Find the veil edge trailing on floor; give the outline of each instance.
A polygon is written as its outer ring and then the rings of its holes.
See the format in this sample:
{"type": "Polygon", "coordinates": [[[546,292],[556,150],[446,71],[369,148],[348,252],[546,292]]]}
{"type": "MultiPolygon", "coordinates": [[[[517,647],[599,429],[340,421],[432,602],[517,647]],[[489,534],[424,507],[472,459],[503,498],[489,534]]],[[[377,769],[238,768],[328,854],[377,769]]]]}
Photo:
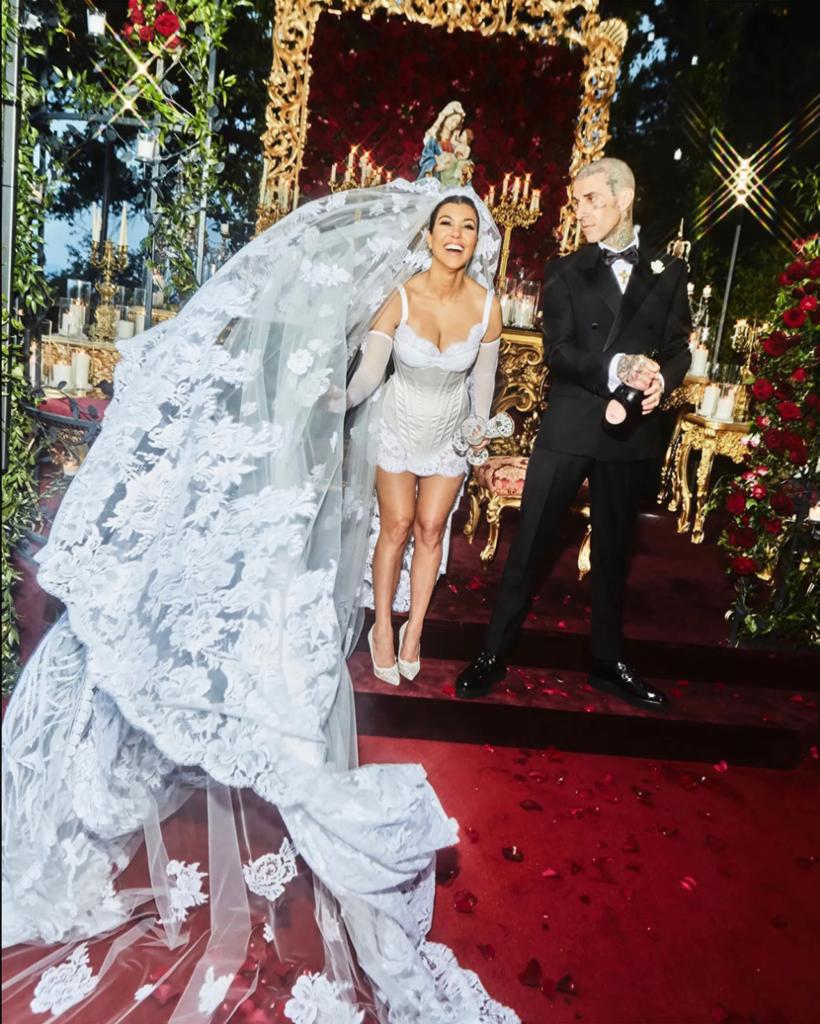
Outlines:
{"type": "MultiPolygon", "coordinates": [[[[275,937],[276,904],[298,853],[314,874],[315,919],[325,948],[323,973],[300,977],[285,1011],[293,1021],[348,1022],[494,1024],[518,1019],[487,996],[475,975],[460,968],[448,949],[425,941],[432,914],[434,851],[455,841],[456,833],[418,765],[357,765],[352,689],[345,661],[361,628],[360,592],[367,558],[379,393],[344,420],[346,370],[389,291],[426,266],[425,226],[434,205],[449,193],[432,180],[343,193],[311,203],[259,236],[221,268],[174,319],[125,344],[103,430],[64,499],[40,561],[40,584],[67,608],[26,666],[3,721],[3,944],[64,945],[8,977],[3,999],[35,985],[31,1012],[89,1020],[104,977],[125,950],[160,941],[194,964],[170,1021],[204,1024],[229,1004],[251,931],[248,893],[266,896],[269,933],[275,937]],[[207,807],[208,861],[203,867],[175,858],[171,826],[196,793],[207,807]],[[278,810],[289,836],[277,851],[267,849],[241,794],[250,792],[278,810]],[[210,928],[195,944],[186,930],[188,910],[208,902],[210,928]],[[150,885],[127,886],[128,865],[144,841],[150,885]],[[86,941],[104,934],[115,936],[103,961],[91,964],[86,941]],[[370,994],[363,1002],[359,967],[370,994]]],[[[468,273],[491,288],[500,235],[475,195],[481,216],[479,242],[468,273]]]]}

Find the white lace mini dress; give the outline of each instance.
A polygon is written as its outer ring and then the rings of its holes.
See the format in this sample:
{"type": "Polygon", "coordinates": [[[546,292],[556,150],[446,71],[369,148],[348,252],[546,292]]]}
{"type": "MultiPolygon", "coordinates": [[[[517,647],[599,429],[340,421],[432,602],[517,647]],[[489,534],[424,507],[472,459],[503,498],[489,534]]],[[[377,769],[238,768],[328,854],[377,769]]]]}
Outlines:
{"type": "Polygon", "coordinates": [[[396,329],[393,342],[394,373],[385,386],[377,461],[382,469],[392,473],[411,472],[418,476],[440,475],[450,477],[466,475],[468,468],[467,460],[453,451],[452,441],[458,427],[470,413],[468,377],[478,355],[482,339],[486,333],[493,297],[492,290],[487,293],[482,320],[471,328],[466,339],[449,345],[442,351],[431,341],[418,335],[407,322],[409,309],[406,290],[399,285],[403,316],[396,329]]]}

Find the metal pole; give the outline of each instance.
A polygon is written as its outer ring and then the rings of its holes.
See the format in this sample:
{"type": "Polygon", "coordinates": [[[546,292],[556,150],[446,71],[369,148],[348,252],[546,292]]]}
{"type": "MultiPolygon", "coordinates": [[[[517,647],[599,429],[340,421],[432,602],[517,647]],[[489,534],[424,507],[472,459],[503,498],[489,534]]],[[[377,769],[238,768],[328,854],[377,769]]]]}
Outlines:
{"type": "Polygon", "coordinates": [[[711,357],[711,366],[714,367],[719,355],[733,277],[742,223],[739,218],[735,230],[728,274],[719,323],[718,330],[716,336],[714,348],[711,357]]]}
{"type": "MultiPolygon", "coordinates": [[[[204,280],[205,243],[207,218],[207,165],[203,168],[202,187],[198,220],[196,271],[196,283],[201,286],[204,280]]],[[[208,74],[208,92],[209,106],[215,83],[216,63],[216,48],[212,47],[209,55],[208,74]]],[[[213,119],[209,114],[208,121],[209,131],[207,143],[207,149],[209,154],[212,143],[213,119]]]]}

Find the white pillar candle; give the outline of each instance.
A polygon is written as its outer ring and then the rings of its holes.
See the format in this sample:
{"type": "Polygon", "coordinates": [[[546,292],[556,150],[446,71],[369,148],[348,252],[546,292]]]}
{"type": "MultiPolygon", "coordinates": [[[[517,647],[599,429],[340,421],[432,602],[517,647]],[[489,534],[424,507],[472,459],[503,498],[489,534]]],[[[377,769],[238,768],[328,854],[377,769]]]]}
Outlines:
{"type": "Polygon", "coordinates": [[[117,326],[117,338],[122,340],[132,338],[135,332],[135,326],[132,321],[120,319],[117,326]]]}
{"type": "Polygon", "coordinates": [[[502,190],[502,198],[506,198],[508,193],[509,185],[511,174],[506,172],[503,179],[502,190]]]}
{"type": "Polygon", "coordinates": [[[526,200],[529,196],[531,179],[531,173],[527,173],[524,178],[522,196],[522,200],[526,200]]]}
{"type": "Polygon", "coordinates": [[[540,212],[540,203],[541,189],[533,189],[530,207],[531,212],[540,212]]]}
{"type": "Polygon", "coordinates": [[[63,363],[58,363],[53,366],[52,377],[55,386],[63,385],[64,389],[69,389],[73,387],[73,377],[71,364],[63,363]]]}
{"type": "Polygon", "coordinates": [[[720,386],[717,384],[708,384],[704,390],[699,410],[699,414],[708,418],[714,415],[715,410],[720,392],[720,386]]]}
{"type": "Polygon", "coordinates": [[[727,389],[717,400],[714,418],[724,421],[732,421],[736,395],[736,388],[733,386],[727,389]]]}
{"type": "Polygon", "coordinates": [[[32,386],[36,386],[37,362],[37,357],[35,352],[31,352],[29,360],[29,381],[32,386]]]}
{"type": "Polygon", "coordinates": [[[144,332],[145,328],[145,316],[144,312],[138,312],[134,314],[135,336],[144,332]]]}
{"type": "Polygon", "coordinates": [[[97,203],[92,203],[92,241],[98,244],[100,240],[101,226],[101,221],[100,212],[97,203]]]}
{"type": "Polygon", "coordinates": [[[698,345],[693,349],[692,360],[689,373],[693,376],[700,377],[705,377],[707,372],[708,358],[708,349],[704,346],[698,345]]]}
{"type": "Polygon", "coordinates": [[[521,183],[520,177],[516,176],[513,181],[512,198],[513,203],[517,203],[519,198],[521,183]]]}
{"type": "Polygon", "coordinates": [[[90,362],[90,357],[88,353],[81,349],[80,351],[73,354],[72,359],[73,384],[76,389],[85,390],[89,387],[90,362]]]}
{"type": "Polygon", "coordinates": [[[335,184],[337,180],[337,163],[334,162],[331,166],[330,177],[330,184],[335,184]]]}
{"type": "Polygon", "coordinates": [[[487,202],[489,206],[495,206],[495,186],[491,184],[488,194],[487,198],[487,202]]]}

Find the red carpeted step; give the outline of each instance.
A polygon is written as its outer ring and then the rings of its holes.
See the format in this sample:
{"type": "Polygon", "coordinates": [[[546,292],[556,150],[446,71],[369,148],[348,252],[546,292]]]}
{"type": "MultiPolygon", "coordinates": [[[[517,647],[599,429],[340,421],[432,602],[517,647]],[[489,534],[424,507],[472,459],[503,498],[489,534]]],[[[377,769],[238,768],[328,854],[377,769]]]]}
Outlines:
{"type": "Polygon", "coordinates": [[[396,688],[381,683],[371,674],[369,656],[357,651],[350,660],[360,733],[369,735],[517,746],[555,747],[584,752],[653,757],[785,767],[797,763],[818,740],[818,703],[811,693],[754,687],[738,687],[682,679],[662,684],[670,700],[667,710],[654,713],[592,690],[582,672],[511,667],[504,684],[483,699],[468,701],[455,699],[453,684],[465,662],[424,657],[420,676],[396,688]]]}

